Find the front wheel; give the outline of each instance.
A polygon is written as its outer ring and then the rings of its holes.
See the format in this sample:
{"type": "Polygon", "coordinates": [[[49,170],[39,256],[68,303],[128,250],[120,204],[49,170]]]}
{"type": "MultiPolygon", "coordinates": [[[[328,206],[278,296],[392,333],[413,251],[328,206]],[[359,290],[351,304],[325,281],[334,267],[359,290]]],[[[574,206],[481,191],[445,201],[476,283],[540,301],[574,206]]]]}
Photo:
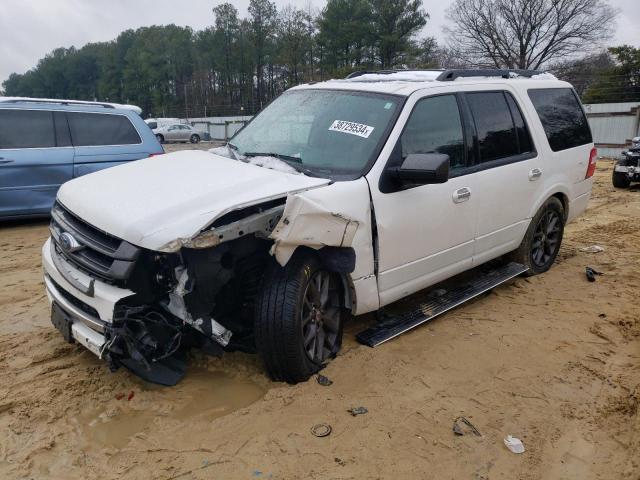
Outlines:
{"type": "Polygon", "coordinates": [[[563,237],[565,213],[561,201],[555,197],[550,197],[542,206],[533,218],[519,248],[511,254],[511,259],[529,268],[524,275],[530,276],[546,272],[553,264],[559,251],[563,237]]]}
{"type": "Polygon", "coordinates": [[[342,281],[338,274],[325,270],[320,262],[314,255],[304,253],[295,255],[284,268],[274,263],[266,272],[256,306],[255,319],[255,338],[257,350],[270,377],[275,380],[293,383],[307,380],[310,376],[318,371],[331,359],[335,357],[341,347],[343,323],[346,313],[344,306],[342,281]]]}
{"type": "Polygon", "coordinates": [[[198,135],[194,134],[190,136],[190,141],[192,144],[196,144],[200,142],[200,137],[198,135]]]}
{"type": "Polygon", "coordinates": [[[615,188],[628,188],[631,182],[629,176],[624,172],[616,172],[614,169],[612,176],[612,183],[615,188]]]}
{"type": "Polygon", "coordinates": [[[165,140],[163,136],[164,135],[158,134],[157,133],[156,137],[160,144],[164,143],[165,140]]]}

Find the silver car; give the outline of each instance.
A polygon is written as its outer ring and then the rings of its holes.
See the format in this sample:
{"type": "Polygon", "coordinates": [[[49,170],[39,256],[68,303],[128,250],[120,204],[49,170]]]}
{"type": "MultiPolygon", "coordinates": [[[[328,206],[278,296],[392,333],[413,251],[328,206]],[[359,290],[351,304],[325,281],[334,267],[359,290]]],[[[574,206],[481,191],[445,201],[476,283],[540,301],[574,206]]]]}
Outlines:
{"type": "Polygon", "coordinates": [[[196,144],[202,140],[204,136],[203,132],[195,129],[191,126],[186,124],[171,124],[173,125],[162,126],[153,130],[156,137],[161,143],[168,142],[189,142],[196,144]]]}

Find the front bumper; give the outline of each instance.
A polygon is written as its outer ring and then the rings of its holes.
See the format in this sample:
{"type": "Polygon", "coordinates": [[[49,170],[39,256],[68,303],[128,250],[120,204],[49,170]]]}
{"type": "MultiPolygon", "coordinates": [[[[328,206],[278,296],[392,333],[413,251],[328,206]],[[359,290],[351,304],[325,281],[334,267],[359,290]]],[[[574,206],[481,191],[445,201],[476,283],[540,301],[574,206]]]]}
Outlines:
{"type": "Polygon", "coordinates": [[[62,309],[72,323],[71,330],[72,337],[97,356],[101,358],[105,339],[104,334],[105,326],[112,323],[115,306],[121,300],[135,293],[131,291],[113,286],[92,278],[74,267],[58,256],[54,258],[55,253],[50,237],[45,243],[42,249],[42,253],[45,287],[50,303],[54,303],[62,309]]]}

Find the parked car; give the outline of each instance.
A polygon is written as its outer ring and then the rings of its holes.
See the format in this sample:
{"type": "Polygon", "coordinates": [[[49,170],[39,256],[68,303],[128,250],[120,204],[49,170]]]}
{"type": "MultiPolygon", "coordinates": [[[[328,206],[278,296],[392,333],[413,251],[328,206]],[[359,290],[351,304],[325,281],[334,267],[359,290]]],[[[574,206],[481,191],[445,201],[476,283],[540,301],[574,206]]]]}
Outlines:
{"type": "Polygon", "coordinates": [[[160,126],[153,130],[154,133],[159,142],[163,143],[168,142],[190,142],[194,144],[199,143],[202,139],[206,139],[209,137],[206,133],[196,129],[190,125],[184,124],[170,124],[172,125],[160,126]]]}
{"type": "MultiPolygon", "coordinates": [[[[291,383],[306,380],[340,351],[344,324],[350,316],[371,312],[467,270],[506,255],[512,274],[540,275],[552,266],[560,248],[565,224],[584,212],[590,197],[597,154],[583,108],[571,85],[535,71],[449,71],[367,73],[344,79],[294,87],[275,100],[240,131],[227,146],[213,151],[184,151],[129,164],[65,183],[53,210],[52,235],[42,248],[46,288],[53,305],[52,321],[68,340],[79,342],[114,367],[123,365],[150,380],[171,384],[177,382],[184,368],[175,352],[188,346],[202,347],[211,354],[233,349],[258,352],[270,377],[291,383]]],[[[496,285],[486,281],[475,290],[478,294],[496,285]]],[[[454,297],[445,308],[460,304],[454,297]]]]}
{"type": "Polygon", "coordinates": [[[187,123],[179,118],[149,118],[144,121],[153,130],[166,126],[169,126],[175,124],[187,123]]]}
{"type": "Polygon", "coordinates": [[[124,163],[162,153],[162,147],[140,116],[138,107],[113,104],[64,100],[16,98],[0,97],[0,219],[28,216],[48,215],[52,207],[59,187],[66,181],[93,172],[124,163]]]}
{"type": "Polygon", "coordinates": [[[612,182],[614,187],[619,188],[628,188],[632,182],[640,182],[640,137],[634,137],[630,148],[622,153],[622,158],[616,161],[612,175],[612,182]]]}

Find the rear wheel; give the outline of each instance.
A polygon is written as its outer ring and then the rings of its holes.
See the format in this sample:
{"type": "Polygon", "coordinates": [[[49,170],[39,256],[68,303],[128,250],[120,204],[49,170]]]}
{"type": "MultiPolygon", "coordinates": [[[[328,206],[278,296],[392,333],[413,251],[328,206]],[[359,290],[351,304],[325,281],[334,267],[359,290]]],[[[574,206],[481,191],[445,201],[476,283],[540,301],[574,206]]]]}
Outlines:
{"type": "Polygon", "coordinates": [[[631,182],[628,175],[624,172],[616,172],[614,169],[612,176],[612,183],[615,188],[628,188],[631,182]]]}
{"type": "Polygon", "coordinates": [[[196,134],[192,134],[190,138],[190,142],[193,144],[196,144],[200,142],[200,137],[196,134]]]}
{"type": "Polygon", "coordinates": [[[294,256],[284,268],[274,263],[268,270],[262,284],[262,291],[256,304],[255,325],[255,337],[257,349],[269,375],[275,380],[293,383],[304,381],[323,367],[326,362],[335,357],[341,347],[343,322],[346,315],[343,300],[342,281],[338,274],[325,270],[316,257],[310,254],[302,254],[294,256]]]}
{"type": "Polygon", "coordinates": [[[540,274],[548,270],[552,266],[559,251],[563,237],[565,213],[561,201],[555,197],[551,197],[541,207],[532,220],[521,244],[517,250],[513,252],[511,256],[513,260],[528,267],[527,276],[540,274]]]}

